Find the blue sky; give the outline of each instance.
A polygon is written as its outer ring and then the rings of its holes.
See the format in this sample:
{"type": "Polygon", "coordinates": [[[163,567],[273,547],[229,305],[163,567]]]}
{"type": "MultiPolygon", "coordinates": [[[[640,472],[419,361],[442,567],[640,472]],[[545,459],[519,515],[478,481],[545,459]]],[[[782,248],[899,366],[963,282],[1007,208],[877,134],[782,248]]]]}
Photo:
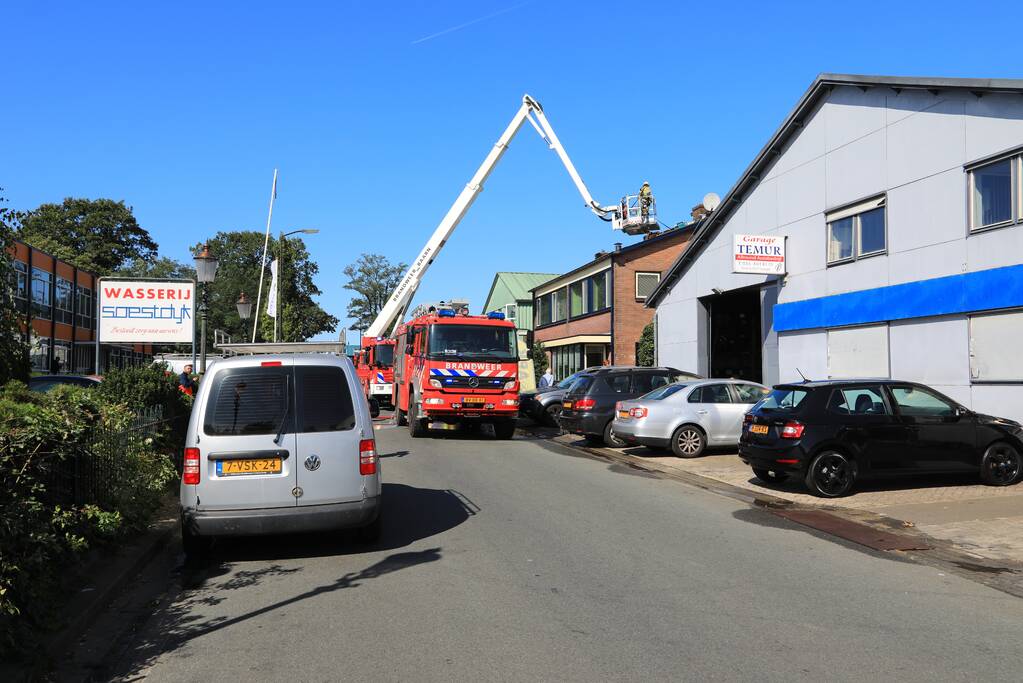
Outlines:
{"type": "MultiPolygon", "coordinates": [[[[188,259],[187,246],[224,229],[263,229],[273,168],[281,172],[273,229],[320,228],[307,242],[320,267],[321,304],[341,318],[348,299],[340,270],[366,251],[410,262],[528,93],[538,99],[595,197],[606,204],[650,180],[663,222],[681,221],[708,190],[724,194],[819,72],[978,77],[1023,77],[1023,3],[755,3],[597,2],[69,3],[5,2],[3,12],[0,183],[13,206],[24,209],[70,196],[123,198],[170,258],[188,259]]],[[[468,296],[478,309],[497,270],[564,272],[623,239],[587,211],[556,157],[526,125],[425,280],[417,300],[468,296]]]]}

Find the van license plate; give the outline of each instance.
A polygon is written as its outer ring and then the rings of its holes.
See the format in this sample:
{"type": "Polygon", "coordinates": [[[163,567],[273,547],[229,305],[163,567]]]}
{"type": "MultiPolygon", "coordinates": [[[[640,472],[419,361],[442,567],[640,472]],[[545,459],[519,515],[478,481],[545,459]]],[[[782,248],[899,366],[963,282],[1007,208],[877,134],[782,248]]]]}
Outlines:
{"type": "Polygon", "coordinates": [[[770,431],[768,425],[753,424],[750,428],[751,433],[758,434],[766,434],[770,431]]]}
{"type": "Polygon", "coordinates": [[[278,458],[270,459],[255,459],[221,460],[217,461],[217,476],[229,476],[255,474],[279,474],[282,470],[282,461],[278,458]]]}
{"type": "Polygon", "coordinates": [[[463,397],[463,404],[481,404],[485,403],[485,398],[480,396],[481,397],[463,397]]]}

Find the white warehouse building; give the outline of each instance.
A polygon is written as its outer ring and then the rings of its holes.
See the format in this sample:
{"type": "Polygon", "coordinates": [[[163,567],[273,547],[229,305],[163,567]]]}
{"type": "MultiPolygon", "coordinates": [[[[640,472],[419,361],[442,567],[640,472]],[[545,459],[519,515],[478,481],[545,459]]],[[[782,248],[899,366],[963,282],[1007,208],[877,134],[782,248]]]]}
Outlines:
{"type": "Polygon", "coordinates": [[[823,74],[816,79],[775,134],[712,213],[647,301],[655,309],[657,363],[710,376],[736,376],[771,384],[809,378],[887,377],[924,383],[975,410],[1023,421],[1023,178],[1023,80],[912,78],[823,74]]]}

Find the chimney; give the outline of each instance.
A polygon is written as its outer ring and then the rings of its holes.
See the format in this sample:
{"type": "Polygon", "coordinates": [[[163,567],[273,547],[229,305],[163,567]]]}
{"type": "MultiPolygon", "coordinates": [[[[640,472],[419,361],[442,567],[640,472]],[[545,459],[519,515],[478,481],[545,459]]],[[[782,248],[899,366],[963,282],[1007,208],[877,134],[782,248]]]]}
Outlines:
{"type": "Polygon", "coordinates": [[[701,203],[694,206],[691,210],[691,216],[693,221],[697,221],[710,213],[704,205],[701,203]]]}
{"type": "Polygon", "coordinates": [[[622,248],[622,243],[614,243],[614,248],[615,252],[620,252],[622,248]]]}

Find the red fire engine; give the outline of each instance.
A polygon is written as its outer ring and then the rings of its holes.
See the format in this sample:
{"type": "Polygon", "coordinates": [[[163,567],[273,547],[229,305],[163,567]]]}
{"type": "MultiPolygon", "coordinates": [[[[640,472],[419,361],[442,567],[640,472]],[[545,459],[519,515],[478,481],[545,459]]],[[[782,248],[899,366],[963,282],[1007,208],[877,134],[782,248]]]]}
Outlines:
{"type": "Polygon", "coordinates": [[[392,398],[393,389],[395,340],[381,337],[362,337],[362,349],[353,358],[358,376],[368,399],[387,408],[393,407],[392,398]]]}
{"type": "Polygon", "coordinates": [[[393,400],[399,424],[407,423],[412,437],[423,437],[429,429],[453,429],[460,425],[491,423],[498,439],[510,439],[514,433],[519,400],[518,359],[515,327],[500,311],[481,316],[458,315],[454,309],[440,308],[418,316],[398,327],[393,400]]]}

